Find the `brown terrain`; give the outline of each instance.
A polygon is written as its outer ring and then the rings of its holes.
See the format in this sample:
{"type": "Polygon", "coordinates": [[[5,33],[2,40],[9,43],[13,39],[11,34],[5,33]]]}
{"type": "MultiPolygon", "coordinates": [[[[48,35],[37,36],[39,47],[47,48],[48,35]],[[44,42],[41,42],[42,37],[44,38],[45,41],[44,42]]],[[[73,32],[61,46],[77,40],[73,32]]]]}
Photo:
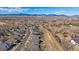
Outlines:
{"type": "Polygon", "coordinates": [[[79,17],[77,16],[78,17],[74,16],[3,16],[1,17],[0,18],[0,51],[78,51],[79,49],[79,17]]]}

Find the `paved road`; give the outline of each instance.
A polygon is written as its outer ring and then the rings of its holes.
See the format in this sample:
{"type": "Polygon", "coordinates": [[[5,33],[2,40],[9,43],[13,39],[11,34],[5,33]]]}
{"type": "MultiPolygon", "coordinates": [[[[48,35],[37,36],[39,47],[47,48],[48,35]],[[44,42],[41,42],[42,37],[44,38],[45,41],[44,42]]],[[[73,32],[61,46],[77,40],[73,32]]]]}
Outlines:
{"type": "Polygon", "coordinates": [[[39,47],[39,36],[35,35],[33,35],[31,40],[32,40],[30,43],[29,47],[26,49],[29,51],[39,51],[40,50],[39,47]]]}
{"type": "Polygon", "coordinates": [[[40,50],[39,45],[39,40],[40,42],[39,35],[32,34],[36,31],[31,30],[33,29],[31,28],[30,27],[31,35],[32,33],[31,37],[32,38],[27,40],[29,40],[29,44],[26,50],[29,51],[39,51],[40,50]]]}
{"type": "Polygon", "coordinates": [[[25,49],[25,44],[26,44],[28,40],[30,44],[28,46],[26,50],[29,51],[39,51],[39,35],[35,35],[33,34],[34,30],[33,32],[32,28],[28,28],[30,29],[27,34],[28,35],[24,35],[26,36],[24,37],[22,42],[17,45],[17,46],[12,49],[14,51],[21,51],[25,50],[24,47],[25,49]],[[29,39],[30,36],[32,39],[29,39]],[[30,40],[31,40],[31,41],[30,42],[30,40]]]}

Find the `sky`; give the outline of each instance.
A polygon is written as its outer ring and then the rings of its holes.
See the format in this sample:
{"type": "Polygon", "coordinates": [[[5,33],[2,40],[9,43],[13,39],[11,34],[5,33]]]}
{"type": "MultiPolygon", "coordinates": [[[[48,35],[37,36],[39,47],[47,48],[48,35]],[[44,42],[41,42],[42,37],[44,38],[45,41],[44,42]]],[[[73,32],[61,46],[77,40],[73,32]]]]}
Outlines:
{"type": "Polygon", "coordinates": [[[0,14],[55,14],[60,15],[62,14],[67,15],[71,15],[69,16],[74,15],[79,15],[79,7],[0,7],[0,14]]]}

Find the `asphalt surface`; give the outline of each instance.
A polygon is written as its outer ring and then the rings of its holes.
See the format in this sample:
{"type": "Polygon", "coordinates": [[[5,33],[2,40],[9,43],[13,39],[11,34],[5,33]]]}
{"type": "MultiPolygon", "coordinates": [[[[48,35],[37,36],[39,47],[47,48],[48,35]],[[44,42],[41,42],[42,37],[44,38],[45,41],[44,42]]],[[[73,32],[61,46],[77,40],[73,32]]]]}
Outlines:
{"type": "Polygon", "coordinates": [[[22,40],[22,42],[20,42],[17,46],[12,49],[14,51],[23,51],[21,50],[25,47],[25,43],[29,40],[30,35],[31,33],[31,36],[32,34],[31,39],[32,37],[31,42],[29,41],[30,42],[29,47],[28,45],[27,51],[39,51],[39,43],[40,39],[39,41],[39,35],[35,35],[34,36],[33,31],[31,27],[29,32],[28,30],[28,34],[26,30],[26,34],[22,40]]]}

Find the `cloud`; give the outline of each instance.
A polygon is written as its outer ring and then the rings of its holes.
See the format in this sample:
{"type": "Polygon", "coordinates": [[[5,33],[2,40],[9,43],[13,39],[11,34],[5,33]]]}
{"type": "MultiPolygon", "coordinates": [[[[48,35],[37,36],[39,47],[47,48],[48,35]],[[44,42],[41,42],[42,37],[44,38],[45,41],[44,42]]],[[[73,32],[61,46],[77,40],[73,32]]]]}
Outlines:
{"type": "Polygon", "coordinates": [[[56,11],[55,14],[62,14],[66,13],[66,11],[56,11]]]}
{"type": "Polygon", "coordinates": [[[8,8],[8,11],[11,12],[22,12],[23,11],[22,8],[8,8]]]}
{"type": "Polygon", "coordinates": [[[13,12],[11,13],[16,12],[21,12],[30,10],[30,8],[26,8],[16,7],[9,7],[7,8],[0,8],[0,12],[3,11],[4,12],[8,12],[10,13],[13,12]]]}
{"type": "Polygon", "coordinates": [[[40,8],[36,8],[33,10],[38,11],[43,11],[45,9],[40,8]]]}
{"type": "Polygon", "coordinates": [[[0,8],[0,11],[7,11],[9,9],[5,8],[0,8]]]}
{"type": "Polygon", "coordinates": [[[58,15],[62,14],[66,14],[68,12],[64,11],[57,11],[55,12],[54,13],[54,14],[58,14],[58,15]]]}
{"type": "Polygon", "coordinates": [[[61,13],[59,12],[55,12],[55,14],[61,13]]]}

